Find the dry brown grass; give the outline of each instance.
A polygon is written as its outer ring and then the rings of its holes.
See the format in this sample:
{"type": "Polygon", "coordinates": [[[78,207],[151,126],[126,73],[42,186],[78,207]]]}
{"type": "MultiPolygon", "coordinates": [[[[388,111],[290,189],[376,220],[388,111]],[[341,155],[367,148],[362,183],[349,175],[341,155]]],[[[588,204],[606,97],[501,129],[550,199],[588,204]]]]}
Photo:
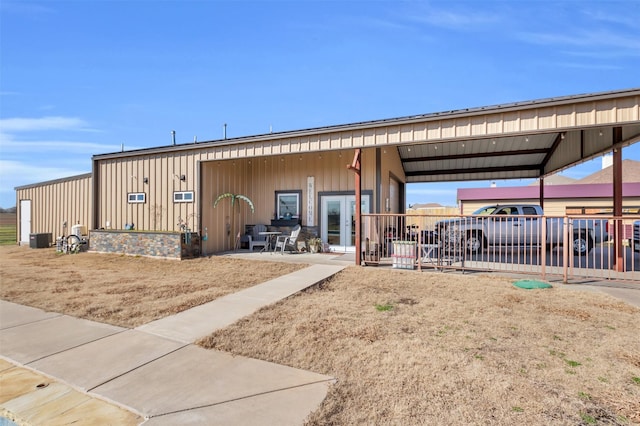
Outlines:
{"type": "Polygon", "coordinates": [[[202,258],[185,261],[166,260],[132,256],[83,253],[72,255],[57,254],[54,249],[32,249],[15,246],[0,246],[0,298],[9,301],[78,317],[126,327],[134,327],[159,318],[182,311],[301,268],[305,265],[270,262],[257,262],[220,257],[202,258]]]}
{"type": "MultiPolygon", "coordinates": [[[[399,271],[352,266],[318,288],[311,289],[269,307],[201,341],[204,346],[331,375],[338,379],[320,409],[311,415],[309,425],[346,424],[534,424],[640,424],[640,310],[601,294],[556,289],[527,291],[513,287],[510,280],[488,276],[399,271]]],[[[94,254],[58,255],[52,250],[0,246],[0,295],[2,299],[103,322],[132,327],[298,269],[304,265],[248,261],[218,257],[179,262],[127,256],[94,254]]]]}
{"type": "Polygon", "coordinates": [[[381,424],[403,425],[426,424],[528,424],[537,425],[560,424],[640,424],[640,347],[640,310],[601,294],[558,289],[524,290],[513,287],[510,280],[486,276],[443,273],[423,273],[350,267],[319,288],[312,289],[266,308],[243,320],[200,341],[203,346],[331,375],[338,379],[320,408],[307,422],[312,425],[381,424]]]}

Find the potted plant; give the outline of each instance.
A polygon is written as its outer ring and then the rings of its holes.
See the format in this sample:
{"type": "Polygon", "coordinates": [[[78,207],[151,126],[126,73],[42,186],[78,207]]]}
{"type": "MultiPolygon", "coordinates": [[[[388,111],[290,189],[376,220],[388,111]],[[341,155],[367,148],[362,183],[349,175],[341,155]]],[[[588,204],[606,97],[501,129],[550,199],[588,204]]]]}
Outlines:
{"type": "Polygon", "coordinates": [[[311,238],[308,240],[309,252],[312,253],[318,253],[322,251],[322,240],[317,237],[313,237],[315,238],[311,238]]]}

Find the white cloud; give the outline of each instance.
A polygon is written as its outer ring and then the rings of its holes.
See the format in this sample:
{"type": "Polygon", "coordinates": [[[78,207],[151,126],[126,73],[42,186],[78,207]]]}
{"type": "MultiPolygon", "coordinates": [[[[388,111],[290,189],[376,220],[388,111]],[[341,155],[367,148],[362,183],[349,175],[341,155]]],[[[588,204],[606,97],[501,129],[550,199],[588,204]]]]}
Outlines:
{"type": "Polygon", "coordinates": [[[608,64],[584,63],[573,62],[563,62],[554,64],[560,67],[569,68],[588,70],[600,70],[607,71],[620,70],[624,67],[608,64]]]}
{"type": "Polygon", "coordinates": [[[73,117],[69,117],[51,116],[52,117],[32,118],[12,118],[0,119],[0,130],[4,132],[24,132],[50,130],[66,130],[91,131],[92,129],[88,128],[88,123],[81,119],[73,117]]]}
{"type": "Polygon", "coordinates": [[[606,12],[602,10],[595,10],[597,11],[587,10],[582,13],[589,19],[615,25],[618,26],[622,25],[631,28],[636,28],[638,21],[638,16],[634,16],[633,14],[625,15],[619,15],[613,14],[611,8],[607,8],[606,12]]]}
{"type": "Polygon", "coordinates": [[[51,166],[44,166],[40,164],[30,164],[18,161],[11,161],[0,159],[0,206],[7,208],[15,205],[15,187],[25,185],[78,175],[90,172],[90,162],[87,158],[86,165],[87,169],[83,169],[79,162],[70,161],[64,162],[59,162],[59,165],[51,166]]]}
{"type": "Polygon", "coordinates": [[[480,27],[484,27],[496,25],[501,21],[501,17],[497,14],[493,13],[489,14],[480,12],[476,10],[464,10],[456,11],[437,9],[430,7],[423,13],[418,12],[413,16],[410,19],[416,22],[429,24],[433,26],[459,30],[468,30],[480,27]]]}
{"type": "Polygon", "coordinates": [[[42,165],[33,165],[18,161],[0,160],[0,176],[3,176],[0,180],[5,181],[5,177],[12,177],[12,180],[24,181],[24,184],[28,184],[32,181],[44,181],[91,172],[87,169],[81,170],[74,167],[58,166],[43,167],[42,165]],[[20,179],[21,176],[26,176],[26,179],[20,179]]]}
{"type": "Polygon", "coordinates": [[[0,132],[0,149],[4,157],[10,153],[18,153],[22,154],[28,151],[41,153],[48,152],[55,152],[61,154],[67,153],[95,155],[95,154],[115,152],[120,150],[120,145],[107,145],[91,142],[56,140],[18,140],[11,135],[0,132]]]}
{"type": "Polygon", "coordinates": [[[0,3],[0,9],[4,12],[23,15],[33,18],[35,14],[35,16],[43,15],[47,15],[53,12],[54,10],[48,7],[47,7],[33,3],[12,1],[4,1],[0,3]]]}
{"type": "Polygon", "coordinates": [[[640,55],[640,39],[635,35],[628,35],[615,33],[605,30],[592,30],[588,31],[580,31],[573,33],[551,33],[522,32],[517,35],[522,40],[534,44],[586,47],[590,49],[597,47],[616,48],[635,52],[636,55],[640,55]]]}

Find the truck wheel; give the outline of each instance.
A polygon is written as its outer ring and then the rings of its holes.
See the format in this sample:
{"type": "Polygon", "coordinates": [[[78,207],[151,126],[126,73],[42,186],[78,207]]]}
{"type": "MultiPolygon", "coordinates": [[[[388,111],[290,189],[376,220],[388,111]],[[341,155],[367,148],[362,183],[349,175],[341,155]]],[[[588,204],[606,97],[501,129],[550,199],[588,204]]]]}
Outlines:
{"type": "Polygon", "coordinates": [[[481,233],[472,232],[467,234],[467,237],[465,243],[467,251],[471,254],[476,254],[482,251],[486,244],[484,239],[481,233]]]}
{"type": "Polygon", "coordinates": [[[583,256],[588,254],[591,250],[593,246],[593,240],[589,237],[583,234],[574,235],[573,246],[573,250],[575,255],[583,256]]]}

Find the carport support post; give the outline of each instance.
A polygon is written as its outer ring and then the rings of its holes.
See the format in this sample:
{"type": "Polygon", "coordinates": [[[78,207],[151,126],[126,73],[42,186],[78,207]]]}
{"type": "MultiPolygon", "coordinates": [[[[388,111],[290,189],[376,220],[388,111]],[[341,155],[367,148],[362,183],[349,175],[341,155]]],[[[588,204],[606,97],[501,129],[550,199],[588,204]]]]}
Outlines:
{"type": "Polygon", "coordinates": [[[355,258],[357,266],[361,265],[361,149],[355,149],[354,157],[352,164],[346,166],[347,168],[355,172],[355,250],[356,254],[355,258]]]}
{"type": "MultiPolygon", "coordinates": [[[[615,271],[622,272],[624,268],[624,254],[622,244],[623,229],[622,216],[622,181],[623,177],[622,172],[622,147],[617,147],[613,149],[613,212],[615,220],[614,253],[615,271]]],[[[620,126],[613,128],[613,138],[612,142],[614,146],[622,141],[622,130],[620,126]]]]}
{"type": "MultiPolygon", "coordinates": [[[[543,212],[543,216],[539,219],[541,222],[541,234],[542,242],[540,252],[542,280],[546,278],[546,216],[543,212]]],[[[539,204],[544,213],[544,179],[542,176],[539,180],[539,204]]]]}

